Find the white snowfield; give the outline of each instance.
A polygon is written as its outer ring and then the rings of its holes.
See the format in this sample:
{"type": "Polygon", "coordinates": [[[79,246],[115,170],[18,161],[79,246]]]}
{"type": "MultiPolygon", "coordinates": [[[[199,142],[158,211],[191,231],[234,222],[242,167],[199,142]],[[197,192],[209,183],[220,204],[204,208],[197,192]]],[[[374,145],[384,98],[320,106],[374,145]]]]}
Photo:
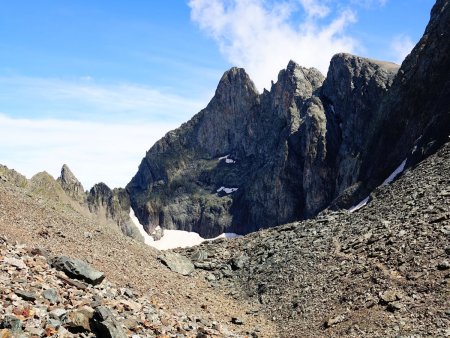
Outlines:
{"type": "Polygon", "coordinates": [[[223,186],[218,189],[217,188],[217,193],[221,192],[222,191],[223,191],[228,194],[230,194],[238,190],[238,188],[227,188],[223,186]]]}
{"type": "MultiPolygon", "coordinates": [[[[407,159],[405,159],[385,180],[381,185],[382,186],[388,185],[389,184],[399,175],[403,172],[406,164],[407,159]]],[[[348,211],[352,213],[353,212],[360,209],[366,205],[368,203],[370,196],[367,196],[367,197],[357,204],[349,208],[348,211]]]]}
{"type": "Polygon", "coordinates": [[[179,248],[189,247],[201,244],[203,242],[208,240],[212,240],[220,238],[231,238],[242,237],[234,233],[224,233],[212,239],[205,239],[201,237],[198,233],[178,230],[164,230],[164,235],[160,240],[156,241],[145,231],[143,225],[140,224],[139,221],[135,215],[134,210],[130,207],[130,216],[135,226],[137,227],[144,238],[144,242],[148,245],[153,247],[159,250],[166,250],[170,249],[179,248]]]}
{"type": "Polygon", "coordinates": [[[135,214],[134,210],[130,207],[130,217],[134,225],[136,226],[140,233],[144,238],[144,243],[151,246],[154,241],[153,237],[150,236],[144,229],[143,225],[141,225],[135,214]]]}

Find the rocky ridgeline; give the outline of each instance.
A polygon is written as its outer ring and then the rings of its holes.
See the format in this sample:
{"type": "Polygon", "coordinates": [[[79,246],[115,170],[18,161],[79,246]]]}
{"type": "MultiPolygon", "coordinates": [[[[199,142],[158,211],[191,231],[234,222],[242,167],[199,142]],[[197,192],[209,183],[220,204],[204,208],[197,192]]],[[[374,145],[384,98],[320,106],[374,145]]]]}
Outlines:
{"type": "Polygon", "coordinates": [[[229,337],[241,337],[228,331],[225,325],[200,318],[181,314],[175,316],[165,312],[155,299],[150,295],[141,295],[129,288],[118,288],[106,280],[104,274],[92,268],[88,263],[63,256],[47,258],[46,253],[38,249],[31,249],[22,245],[9,243],[5,238],[0,238],[0,338],[15,337],[110,337],[114,338],[129,337],[229,337]]]}
{"type": "Polygon", "coordinates": [[[60,176],[55,180],[51,175],[46,172],[40,172],[35,175],[29,180],[24,176],[12,169],[7,168],[6,166],[0,165],[0,180],[5,183],[11,184],[20,188],[27,188],[41,198],[62,202],[76,210],[88,212],[95,216],[98,222],[107,223],[113,226],[118,226],[125,235],[143,242],[143,238],[129,216],[130,210],[130,199],[127,192],[121,188],[110,189],[106,184],[102,183],[95,184],[87,193],[82,185],[70,169],[65,163],[62,167],[60,176]]]}
{"type": "Polygon", "coordinates": [[[61,174],[57,181],[68,196],[76,202],[87,209],[96,216],[101,221],[115,223],[125,235],[141,241],[144,241],[138,230],[133,223],[129,215],[130,211],[130,200],[128,194],[124,189],[120,188],[111,189],[105,183],[98,183],[93,186],[89,192],[85,192],[82,185],[66,164],[64,164],[61,170],[61,174]]]}
{"type": "Polygon", "coordinates": [[[104,183],[98,183],[92,187],[87,196],[87,206],[90,212],[94,213],[100,219],[107,221],[114,222],[121,230],[124,235],[128,236],[140,241],[143,241],[143,237],[130,218],[130,200],[127,192],[121,188],[116,188],[112,190],[104,183]]]}
{"type": "Polygon", "coordinates": [[[313,68],[307,69],[291,61],[268,91],[259,94],[244,69],[232,68],[223,75],[209,104],[189,121],[160,140],[147,152],[136,174],[126,188],[137,217],[151,231],[156,227],[193,231],[210,238],[225,232],[247,233],[261,229],[312,217],[332,203],[338,208],[347,208],[364,197],[377,186],[405,159],[408,168],[440,148],[450,131],[450,6],[448,0],[438,0],[433,8],[430,21],[423,37],[401,66],[347,54],[338,54],[332,58],[326,78],[313,68]]]}
{"type": "Polygon", "coordinates": [[[253,300],[256,312],[264,313],[278,323],[282,337],[449,337],[450,330],[450,142],[412,170],[406,172],[392,184],[379,187],[371,195],[369,204],[353,213],[346,211],[335,212],[327,210],[314,219],[257,232],[240,239],[229,241],[219,240],[203,243],[199,247],[176,250],[192,260],[198,274],[216,288],[223,288],[237,298],[253,300]]]}

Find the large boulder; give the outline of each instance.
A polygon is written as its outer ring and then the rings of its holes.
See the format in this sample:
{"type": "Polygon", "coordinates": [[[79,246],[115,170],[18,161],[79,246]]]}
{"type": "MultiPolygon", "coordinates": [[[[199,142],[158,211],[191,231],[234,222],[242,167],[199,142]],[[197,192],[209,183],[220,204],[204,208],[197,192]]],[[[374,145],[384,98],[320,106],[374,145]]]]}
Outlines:
{"type": "Polygon", "coordinates": [[[104,273],[99,271],[94,268],[89,264],[81,260],[77,259],[73,259],[66,256],[58,256],[51,259],[51,266],[66,273],[66,275],[72,278],[79,279],[91,284],[96,285],[101,283],[105,277],[104,273]]]}

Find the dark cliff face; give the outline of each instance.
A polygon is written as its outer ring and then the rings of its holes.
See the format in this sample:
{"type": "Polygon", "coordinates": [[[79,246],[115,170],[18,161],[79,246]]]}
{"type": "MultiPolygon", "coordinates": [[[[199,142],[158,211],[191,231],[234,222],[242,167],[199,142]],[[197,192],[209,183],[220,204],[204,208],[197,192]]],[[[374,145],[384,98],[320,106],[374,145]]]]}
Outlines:
{"type": "Polygon", "coordinates": [[[96,214],[100,219],[112,221],[117,224],[125,235],[142,241],[143,240],[138,230],[133,223],[129,215],[130,209],[130,199],[128,194],[123,188],[118,188],[111,190],[105,183],[97,183],[91,189],[87,197],[87,205],[90,212],[96,214]]]}
{"type": "Polygon", "coordinates": [[[423,36],[419,42],[404,61],[388,95],[378,108],[377,118],[370,131],[364,154],[360,180],[367,181],[369,189],[378,184],[400,163],[408,157],[408,165],[413,165],[439,148],[447,139],[450,133],[450,2],[446,0],[437,0],[431,12],[431,18],[423,36]]]}
{"type": "MultiPolygon", "coordinates": [[[[304,68],[291,61],[286,68],[279,73],[278,80],[269,91],[259,95],[244,69],[233,68],[224,74],[213,98],[206,108],[178,129],[169,133],[148,151],[139,168],[138,172],[126,188],[139,218],[151,230],[160,224],[163,228],[195,231],[209,238],[224,232],[248,233],[255,230],[309,217],[326,207],[336,194],[336,171],[340,163],[354,157],[354,152],[361,150],[359,145],[353,146],[348,139],[352,132],[345,129],[365,125],[373,109],[373,105],[387,90],[395,73],[395,67],[343,54],[333,58],[333,72],[350,74],[344,79],[337,75],[322,86],[325,79],[317,70],[304,68]],[[334,92],[334,86],[341,95],[325,95],[334,92]],[[368,97],[365,91],[374,91],[368,97]],[[355,90],[353,83],[359,84],[355,90]]],[[[352,175],[348,180],[355,181],[353,170],[352,175]]]]}
{"type": "Polygon", "coordinates": [[[206,108],[176,130],[169,133],[149,150],[140,165],[137,173],[126,188],[138,217],[151,230],[160,224],[163,228],[195,231],[208,238],[224,232],[245,233],[313,216],[333,202],[336,207],[348,207],[385,179],[416,145],[416,161],[434,149],[449,133],[449,26],[448,1],[438,1],[432,13],[432,18],[424,36],[400,69],[397,65],[341,53],[332,58],[326,80],[316,69],[306,69],[292,62],[279,73],[278,79],[269,91],[259,94],[243,69],[233,68],[224,74],[211,101],[206,108]]]}
{"type": "Polygon", "coordinates": [[[340,135],[340,145],[336,155],[335,176],[335,195],[339,195],[348,187],[354,184],[357,180],[362,159],[361,154],[364,149],[369,129],[376,118],[378,106],[388,91],[399,68],[396,64],[367,59],[347,54],[338,54],[332,58],[326,80],[322,88],[322,98],[327,102],[331,117],[338,126],[340,135]]]}

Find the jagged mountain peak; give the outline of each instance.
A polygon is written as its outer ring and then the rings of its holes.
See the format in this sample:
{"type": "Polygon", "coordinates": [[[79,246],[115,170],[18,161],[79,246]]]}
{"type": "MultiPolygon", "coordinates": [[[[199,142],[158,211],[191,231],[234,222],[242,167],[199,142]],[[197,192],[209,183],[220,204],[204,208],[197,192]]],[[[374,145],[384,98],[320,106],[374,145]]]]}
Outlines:
{"type": "Polygon", "coordinates": [[[75,200],[81,203],[84,203],[86,198],[84,189],[82,185],[70,169],[67,164],[63,164],[60,176],[57,180],[60,184],[63,189],[66,193],[68,195],[75,200]]]}
{"type": "Polygon", "coordinates": [[[298,97],[302,100],[305,100],[315,94],[316,90],[320,88],[325,78],[321,72],[314,68],[307,68],[300,65],[291,59],[286,68],[279,72],[277,82],[271,86],[271,93],[275,95],[280,95],[280,92],[287,92],[298,97]]]}
{"type": "Polygon", "coordinates": [[[12,183],[12,184],[21,187],[23,187],[27,186],[28,182],[27,178],[13,169],[9,169],[7,166],[3,165],[0,164],[0,181],[12,183]]]}
{"type": "Polygon", "coordinates": [[[216,90],[216,95],[222,93],[223,91],[227,91],[227,89],[240,87],[245,89],[251,92],[258,93],[257,89],[250,77],[247,73],[244,68],[232,67],[223,74],[220,80],[216,90]]]}
{"type": "MultiPolygon", "coordinates": [[[[302,66],[296,62],[292,60],[290,60],[286,68],[287,69],[281,70],[279,74],[284,74],[285,73],[289,76],[298,78],[302,78],[301,77],[302,74],[306,78],[309,74],[313,74],[318,77],[323,77],[323,74],[317,69],[313,67],[308,68],[302,66]]],[[[280,75],[279,76],[280,79],[280,75]]]]}
{"type": "Polygon", "coordinates": [[[241,106],[241,102],[252,101],[256,100],[259,95],[259,93],[255,85],[243,68],[233,67],[224,73],[219,82],[214,96],[209,105],[229,106],[232,108],[230,112],[235,110],[239,110],[241,106]]]}
{"type": "MultiPolygon", "coordinates": [[[[178,129],[168,134],[151,148],[142,162],[137,173],[127,187],[137,217],[152,230],[158,226],[198,232],[205,237],[213,237],[225,231],[243,233],[311,216],[325,207],[335,196],[336,191],[355,182],[358,172],[353,167],[361,165],[357,161],[341,170],[339,166],[360,151],[361,140],[355,146],[344,136],[352,133],[351,127],[362,128],[368,120],[374,107],[385,93],[390,84],[391,77],[386,76],[373,81],[376,72],[357,72],[351,76],[353,82],[361,81],[361,88],[382,88],[367,96],[365,91],[353,92],[350,82],[342,82],[343,92],[349,94],[347,104],[360,118],[354,123],[344,123],[344,129],[340,129],[340,120],[331,107],[340,107],[340,97],[335,98],[323,96],[324,76],[316,69],[303,67],[291,60],[286,68],[279,73],[278,80],[269,91],[259,95],[245,70],[241,68],[233,68],[223,74],[215,95],[206,108],[178,129]],[[224,196],[216,193],[222,186],[233,192],[224,196]],[[228,155],[231,160],[225,167],[218,158],[228,155]],[[336,178],[335,172],[342,172],[340,179],[336,178]]],[[[329,82],[329,86],[335,86],[334,82],[329,82]]]]}
{"type": "Polygon", "coordinates": [[[238,67],[231,67],[229,70],[225,71],[221,78],[219,82],[219,85],[225,82],[233,83],[240,80],[240,81],[247,82],[251,82],[249,75],[247,73],[244,68],[238,67]]]}
{"type": "Polygon", "coordinates": [[[392,62],[374,59],[361,56],[349,53],[336,53],[332,58],[329,65],[333,65],[337,62],[340,62],[358,64],[356,63],[365,64],[370,64],[373,66],[377,66],[385,69],[389,71],[394,72],[398,71],[400,65],[392,62]]]}
{"type": "Polygon", "coordinates": [[[324,82],[322,93],[332,101],[347,101],[351,100],[349,91],[353,92],[357,91],[361,93],[368,86],[372,85],[379,87],[385,91],[389,88],[400,66],[393,63],[375,60],[346,53],[339,53],[332,57],[326,79],[324,82]]]}

